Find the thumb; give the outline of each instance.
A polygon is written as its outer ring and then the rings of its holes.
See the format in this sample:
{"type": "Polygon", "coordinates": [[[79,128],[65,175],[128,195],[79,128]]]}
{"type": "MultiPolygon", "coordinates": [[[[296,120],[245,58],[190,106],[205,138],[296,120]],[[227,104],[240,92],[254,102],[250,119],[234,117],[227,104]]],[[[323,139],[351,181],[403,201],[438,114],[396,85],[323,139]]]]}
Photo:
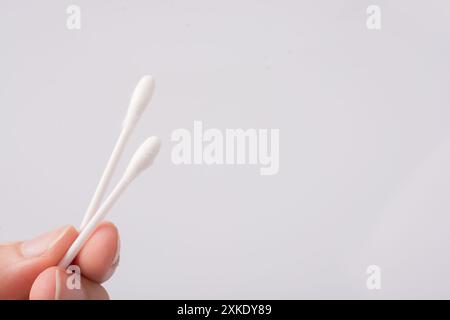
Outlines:
{"type": "Polygon", "coordinates": [[[27,299],[33,283],[40,273],[49,267],[57,265],[63,256],[77,236],[77,230],[72,226],[65,226],[32,239],[21,242],[16,242],[3,245],[0,245],[0,299],[27,299]]]}

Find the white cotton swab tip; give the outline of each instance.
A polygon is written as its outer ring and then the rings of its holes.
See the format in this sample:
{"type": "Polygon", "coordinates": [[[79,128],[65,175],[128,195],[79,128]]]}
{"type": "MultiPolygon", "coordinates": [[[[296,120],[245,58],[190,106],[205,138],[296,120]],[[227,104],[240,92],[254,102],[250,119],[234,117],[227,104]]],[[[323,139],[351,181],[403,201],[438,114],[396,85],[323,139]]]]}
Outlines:
{"type": "Polygon", "coordinates": [[[123,193],[134,179],[144,170],[151,166],[160,149],[161,143],[161,138],[153,136],[147,139],[138,149],[133,156],[122,178],[114,189],[92,218],[88,222],[60,262],[59,266],[63,268],[67,268],[79,252],[99,224],[106,216],[123,193]]]}
{"type": "Polygon", "coordinates": [[[133,156],[124,174],[123,179],[132,180],[136,178],[140,173],[146,169],[151,166],[160,149],[161,143],[161,138],[154,136],[147,139],[138,149],[133,156]]]}
{"type": "Polygon", "coordinates": [[[123,126],[133,125],[137,122],[152,98],[155,86],[155,82],[152,76],[146,75],[140,79],[131,97],[130,102],[126,116],[124,121],[123,126]]]}

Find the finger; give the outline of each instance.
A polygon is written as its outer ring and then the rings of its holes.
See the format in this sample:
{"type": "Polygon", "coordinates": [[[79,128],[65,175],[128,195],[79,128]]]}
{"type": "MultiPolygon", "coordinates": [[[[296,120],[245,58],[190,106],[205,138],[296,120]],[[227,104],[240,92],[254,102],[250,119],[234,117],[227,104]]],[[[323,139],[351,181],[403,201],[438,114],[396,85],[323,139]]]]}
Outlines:
{"type": "Polygon", "coordinates": [[[81,276],[79,269],[74,272],[70,272],[71,268],[67,271],[59,267],[51,267],[42,272],[37,278],[33,284],[31,289],[29,298],[32,300],[106,300],[110,298],[106,290],[99,284],[86,278],[81,276]]]}
{"type": "Polygon", "coordinates": [[[0,245],[0,299],[24,299],[28,298],[30,289],[34,281],[39,274],[47,268],[55,265],[61,260],[63,256],[77,236],[77,232],[73,226],[65,226],[40,236],[31,240],[0,245]]]}
{"type": "Polygon", "coordinates": [[[98,283],[102,283],[110,278],[118,265],[120,252],[120,243],[118,231],[114,224],[110,222],[102,222],[95,231],[83,247],[73,263],[74,264],[80,267],[83,276],[98,283]]]}

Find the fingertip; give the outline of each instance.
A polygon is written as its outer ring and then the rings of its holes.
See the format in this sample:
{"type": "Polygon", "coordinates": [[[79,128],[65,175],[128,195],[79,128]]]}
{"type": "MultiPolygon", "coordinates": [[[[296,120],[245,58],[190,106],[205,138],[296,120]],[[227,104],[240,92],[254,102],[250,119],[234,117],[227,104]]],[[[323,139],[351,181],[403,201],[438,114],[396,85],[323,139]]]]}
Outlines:
{"type": "Polygon", "coordinates": [[[72,266],[65,270],[59,267],[51,267],[42,272],[36,279],[30,291],[29,300],[106,300],[110,298],[105,288],[99,284],[88,279],[82,277],[78,268],[70,268],[76,266],[72,266]]]}
{"type": "Polygon", "coordinates": [[[117,238],[119,234],[118,229],[114,223],[110,221],[102,221],[99,225],[96,230],[97,231],[103,228],[105,228],[109,230],[110,232],[114,233],[117,238]]]}
{"type": "Polygon", "coordinates": [[[59,238],[54,241],[54,246],[51,246],[51,248],[49,252],[44,255],[44,256],[48,256],[54,258],[55,258],[59,261],[64,255],[78,235],[78,231],[76,229],[73,225],[66,225],[63,229],[63,231],[59,238]]]}
{"type": "Polygon", "coordinates": [[[117,227],[112,223],[108,221],[103,221],[97,228],[90,238],[83,247],[76,259],[74,263],[80,267],[84,276],[92,280],[100,283],[105,281],[111,277],[116,266],[116,263],[118,259],[120,244],[120,239],[117,227]]]}

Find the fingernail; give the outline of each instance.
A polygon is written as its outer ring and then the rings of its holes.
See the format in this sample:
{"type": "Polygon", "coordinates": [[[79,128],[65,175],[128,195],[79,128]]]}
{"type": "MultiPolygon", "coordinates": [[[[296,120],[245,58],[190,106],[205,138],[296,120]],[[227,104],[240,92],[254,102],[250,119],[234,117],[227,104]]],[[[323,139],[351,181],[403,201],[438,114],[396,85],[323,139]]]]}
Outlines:
{"type": "Polygon", "coordinates": [[[120,251],[121,243],[120,238],[118,238],[117,243],[117,247],[114,259],[111,266],[104,276],[102,280],[103,282],[108,280],[114,273],[119,264],[120,260],[120,251]]]}
{"type": "Polygon", "coordinates": [[[113,260],[112,266],[118,267],[116,266],[118,265],[120,258],[120,253],[121,243],[120,238],[118,235],[117,242],[117,247],[115,256],[113,260]]]}
{"type": "Polygon", "coordinates": [[[21,246],[21,250],[24,257],[28,258],[32,258],[41,256],[52,249],[65,235],[71,227],[69,226],[65,226],[55,230],[39,236],[31,240],[24,241],[21,246]]]}

